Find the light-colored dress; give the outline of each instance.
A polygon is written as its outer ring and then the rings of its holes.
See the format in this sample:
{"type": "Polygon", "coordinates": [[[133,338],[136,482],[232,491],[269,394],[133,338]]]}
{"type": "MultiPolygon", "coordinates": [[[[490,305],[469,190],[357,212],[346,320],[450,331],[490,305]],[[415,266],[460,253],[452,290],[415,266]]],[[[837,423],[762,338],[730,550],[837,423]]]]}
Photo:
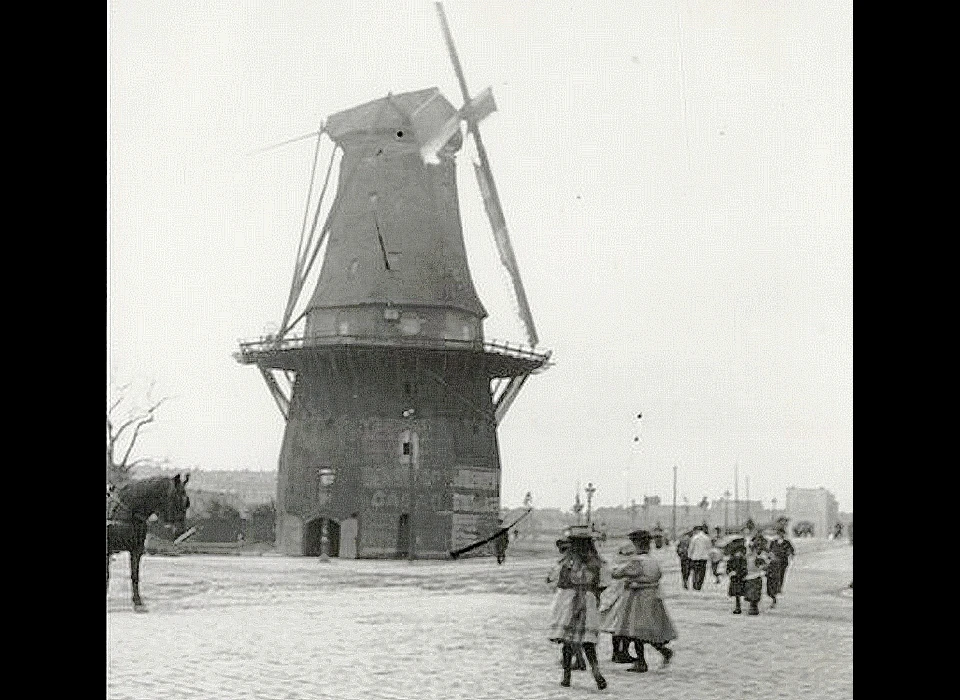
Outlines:
{"type": "Polygon", "coordinates": [[[600,625],[598,612],[596,591],[600,581],[600,574],[592,570],[584,563],[574,558],[567,558],[561,562],[558,569],[551,573],[556,576],[557,588],[551,608],[549,637],[550,641],[579,644],[586,643],[597,643],[600,625]]]}
{"type": "Polygon", "coordinates": [[[604,616],[603,631],[644,642],[663,643],[676,639],[678,635],[667,613],[659,591],[659,580],[663,576],[658,562],[650,555],[645,553],[632,556],[628,561],[613,567],[612,578],[624,581],[624,592],[604,616]]]}

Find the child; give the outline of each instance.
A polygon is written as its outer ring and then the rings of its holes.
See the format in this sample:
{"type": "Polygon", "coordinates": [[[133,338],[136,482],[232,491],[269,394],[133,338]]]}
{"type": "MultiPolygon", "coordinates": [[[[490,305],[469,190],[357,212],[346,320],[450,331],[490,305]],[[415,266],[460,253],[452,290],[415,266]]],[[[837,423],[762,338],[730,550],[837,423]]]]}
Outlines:
{"type": "MultiPolygon", "coordinates": [[[[602,593],[599,602],[598,611],[601,617],[601,628],[605,627],[608,622],[617,615],[617,609],[625,600],[624,592],[625,580],[621,578],[613,581],[602,593]]],[[[616,663],[633,663],[635,659],[629,655],[630,638],[614,635],[612,639],[613,652],[611,662],[616,663]]],[[[636,553],[633,545],[628,543],[622,546],[614,560],[614,566],[621,566],[627,563],[630,557],[636,553]]]]}
{"type": "Polygon", "coordinates": [[[599,616],[597,612],[598,589],[601,585],[601,571],[603,564],[593,544],[592,534],[587,526],[572,526],[568,537],[570,544],[557,570],[557,588],[552,606],[549,639],[562,645],[563,674],[560,686],[570,687],[572,664],[575,653],[582,648],[589,664],[599,691],[605,689],[608,684],[600,671],[596,651],[599,629],[599,616]]]}
{"type": "Polygon", "coordinates": [[[733,614],[738,615],[742,613],[741,604],[741,599],[744,595],[747,572],[747,550],[744,538],[737,538],[726,545],[729,556],[726,565],[726,570],[729,577],[728,595],[736,600],[733,614]]]}
{"type": "Polygon", "coordinates": [[[615,609],[615,614],[605,621],[604,630],[616,636],[622,636],[633,640],[637,658],[629,671],[642,673],[648,670],[644,655],[644,644],[648,643],[662,654],[664,666],[669,663],[675,653],[666,645],[677,637],[677,633],[667,613],[660,595],[659,584],[662,574],[659,564],[650,554],[651,536],[646,530],[635,530],[628,535],[637,552],[624,564],[613,567],[612,575],[614,579],[625,579],[623,601],[615,609]]]}
{"type": "Polygon", "coordinates": [[[715,585],[720,583],[719,565],[723,560],[723,554],[718,545],[718,539],[716,536],[712,541],[712,545],[709,551],[708,555],[711,565],[711,570],[712,574],[715,578],[715,585]]]}
{"type": "Polygon", "coordinates": [[[750,604],[748,615],[760,615],[759,604],[762,596],[763,582],[767,562],[765,552],[757,542],[753,540],[747,550],[746,561],[746,572],[744,584],[744,597],[750,604]]]}

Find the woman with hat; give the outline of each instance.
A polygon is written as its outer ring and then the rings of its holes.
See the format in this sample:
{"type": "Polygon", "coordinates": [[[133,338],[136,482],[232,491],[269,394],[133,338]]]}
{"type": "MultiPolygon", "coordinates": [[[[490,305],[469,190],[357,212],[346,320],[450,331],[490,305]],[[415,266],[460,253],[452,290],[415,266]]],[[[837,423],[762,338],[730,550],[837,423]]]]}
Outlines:
{"type": "Polygon", "coordinates": [[[593,536],[588,526],[572,526],[568,535],[570,546],[560,563],[557,573],[557,589],[551,609],[550,641],[562,644],[563,677],[560,684],[564,687],[570,687],[573,656],[582,648],[590,665],[598,689],[606,689],[607,683],[600,671],[596,651],[599,629],[599,618],[597,610],[597,600],[600,591],[602,562],[593,543],[593,536]]]}
{"type": "Polygon", "coordinates": [[[659,564],[650,554],[651,534],[644,530],[636,530],[628,535],[636,551],[626,562],[613,567],[612,578],[625,580],[625,591],[615,611],[607,620],[604,631],[633,640],[637,658],[629,671],[645,673],[648,669],[644,655],[644,644],[649,643],[663,656],[664,664],[668,664],[674,653],[666,644],[679,637],[666,611],[659,589],[659,584],[662,574],[659,564]]]}

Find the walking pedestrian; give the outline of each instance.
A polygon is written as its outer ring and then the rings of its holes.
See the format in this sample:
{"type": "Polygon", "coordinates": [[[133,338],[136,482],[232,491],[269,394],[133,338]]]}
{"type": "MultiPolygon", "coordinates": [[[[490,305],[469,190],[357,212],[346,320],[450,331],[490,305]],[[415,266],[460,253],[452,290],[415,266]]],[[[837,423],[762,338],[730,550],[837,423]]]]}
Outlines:
{"type": "MultiPolygon", "coordinates": [[[[598,610],[601,622],[601,629],[605,629],[610,623],[618,604],[625,595],[626,580],[623,578],[614,579],[609,587],[605,589],[600,597],[598,610]]],[[[629,655],[630,638],[614,634],[612,638],[612,645],[613,649],[611,663],[632,663],[636,660],[629,655]]],[[[613,567],[621,566],[627,563],[630,557],[636,553],[634,546],[628,543],[620,547],[613,563],[613,567]]]]}
{"type": "Polygon", "coordinates": [[[599,618],[597,610],[598,590],[600,586],[602,562],[595,548],[589,526],[571,526],[569,534],[570,546],[560,563],[557,572],[557,588],[551,610],[550,641],[562,644],[563,675],[560,685],[568,688],[571,683],[572,660],[577,650],[582,648],[589,663],[598,689],[603,690],[608,685],[600,670],[596,650],[599,628],[599,618]]]}
{"type": "Polygon", "coordinates": [[[653,530],[653,539],[656,549],[661,549],[664,544],[664,532],[662,527],[659,522],[655,526],[653,530]]]}
{"type": "Polygon", "coordinates": [[[747,615],[760,615],[759,604],[762,597],[763,579],[766,566],[766,559],[762,550],[756,543],[752,542],[747,546],[746,563],[746,572],[744,584],[744,597],[750,605],[747,615]]]}
{"type": "Polygon", "coordinates": [[[711,540],[711,547],[709,551],[709,558],[711,565],[711,572],[715,579],[715,584],[720,584],[721,580],[720,579],[719,566],[723,559],[723,554],[719,546],[719,535],[711,540]]]}
{"type": "Polygon", "coordinates": [[[658,561],[650,554],[652,535],[645,530],[635,530],[628,535],[637,552],[626,561],[612,568],[613,579],[622,579],[626,581],[623,595],[607,619],[604,630],[616,636],[625,637],[633,641],[637,657],[630,671],[635,672],[646,672],[648,668],[644,654],[644,644],[650,644],[662,655],[664,664],[669,664],[675,653],[666,645],[679,636],[667,613],[660,594],[659,584],[662,574],[658,561]]]}
{"type": "Polygon", "coordinates": [[[688,580],[690,579],[691,571],[688,551],[691,534],[689,531],[682,534],[676,546],[676,552],[680,560],[680,569],[682,580],[683,589],[689,589],[688,580]]]}
{"type": "Polygon", "coordinates": [[[498,519],[498,528],[501,530],[498,535],[494,540],[494,549],[496,558],[498,565],[502,565],[505,560],[506,552],[509,545],[509,529],[503,529],[503,519],[498,519]]]}
{"type": "Polygon", "coordinates": [[[786,530],[778,527],[774,541],[770,545],[770,559],[767,570],[767,594],[772,600],[771,607],[775,607],[777,603],[777,595],[782,591],[786,572],[790,559],[794,556],[795,552],[793,545],[786,537],[786,530]]]}
{"type": "MultiPolygon", "coordinates": [[[[559,557],[556,563],[546,577],[547,583],[557,583],[559,579],[559,575],[562,568],[571,544],[569,538],[565,537],[556,540],[555,545],[557,548],[559,557]]],[[[582,648],[575,649],[575,656],[572,666],[572,671],[584,671],[587,667],[582,648]]],[[[563,663],[562,657],[560,662],[562,667],[563,663]]]]}
{"type": "Polygon", "coordinates": [[[694,529],[694,533],[690,540],[688,547],[688,556],[692,573],[693,585],[693,590],[701,591],[704,582],[710,550],[712,546],[712,542],[707,534],[705,526],[698,526],[694,529]]]}

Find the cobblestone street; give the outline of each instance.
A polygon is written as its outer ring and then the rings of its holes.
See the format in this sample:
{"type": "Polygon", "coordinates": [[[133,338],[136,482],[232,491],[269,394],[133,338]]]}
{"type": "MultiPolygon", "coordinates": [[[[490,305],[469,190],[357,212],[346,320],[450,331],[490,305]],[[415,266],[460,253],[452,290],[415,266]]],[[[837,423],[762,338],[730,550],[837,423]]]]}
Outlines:
{"type": "MultiPolygon", "coordinates": [[[[633,674],[610,662],[610,635],[601,635],[600,659],[610,687],[598,692],[589,673],[574,673],[573,688],[560,688],[559,650],[544,635],[553,590],[544,582],[551,558],[512,556],[499,568],[492,559],[440,562],[318,560],[309,558],[203,556],[147,557],[142,562],[141,590],[150,612],[139,614],[131,609],[128,556],[114,557],[107,606],[107,695],[110,700],[203,699],[342,699],[530,700],[587,696],[616,698],[669,697],[690,700],[726,698],[847,700],[852,697],[853,591],[842,591],[852,579],[853,555],[849,544],[801,540],[778,607],[772,611],[765,597],[760,617],[732,616],[724,578],[716,585],[709,574],[702,592],[682,590],[673,551],[657,551],[666,570],[662,586],[666,605],[679,631],[673,664],[662,669],[659,655],[648,649],[649,674],[633,674]]],[[[607,543],[605,553],[614,552],[617,543],[607,543]]]]}

